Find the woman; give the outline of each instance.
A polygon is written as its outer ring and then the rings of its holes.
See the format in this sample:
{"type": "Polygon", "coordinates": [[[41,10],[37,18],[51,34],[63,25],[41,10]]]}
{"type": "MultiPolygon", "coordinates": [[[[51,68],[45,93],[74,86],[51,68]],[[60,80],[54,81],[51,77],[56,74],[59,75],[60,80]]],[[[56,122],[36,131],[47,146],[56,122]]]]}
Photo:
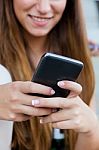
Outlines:
{"type": "MultiPolygon", "coordinates": [[[[6,67],[9,71],[11,75],[14,82],[7,84],[8,91],[7,94],[7,103],[6,100],[6,96],[3,95],[4,102],[9,104],[9,108],[7,107],[8,112],[10,112],[10,116],[5,117],[6,119],[13,120],[19,122],[14,122],[12,144],[12,149],[14,150],[18,149],[19,150],[46,150],[50,149],[51,143],[52,126],[55,128],[63,129],[66,134],[66,144],[69,144],[70,150],[88,150],[90,144],[90,150],[99,149],[99,141],[98,143],[99,133],[98,135],[99,128],[97,118],[94,112],[90,107],[94,90],[94,79],[92,65],[90,61],[90,57],[87,48],[87,39],[84,30],[83,20],[82,16],[80,0],[57,0],[27,0],[0,0],[1,11],[0,22],[0,63],[6,67]],[[50,95],[55,93],[50,87],[48,87],[34,83],[31,83],[26,80],[31,80],[33,72],[34,72],[40,58],[47,51],[71,57],[83,61],[85,66],[81,75],[78,80],[80,84],[68,81],[64,81],[57,83],[61,88],[68,89],[71,91],[70,95],[66,98],[46,98],[41,98],[27,95],[26,93],[38,93],[50,95]],[[63,108],[60,111],[52,113],[52,109],[57,107],[63,108]],[[39,119],[40,118],[36,117],[41,115],[47,115],[47,117],[39,119]],[[70,129],[68,134],[66,129],[70,129]],[[82,85],[83,91],[80,85],[82,85]],[[25,120],[28,121],[21,122],[25,120]],[[26,81],[28,82],[21,82],[26,81]]],[[[3,85],[4,90],[6,85],[3,85]]]]}

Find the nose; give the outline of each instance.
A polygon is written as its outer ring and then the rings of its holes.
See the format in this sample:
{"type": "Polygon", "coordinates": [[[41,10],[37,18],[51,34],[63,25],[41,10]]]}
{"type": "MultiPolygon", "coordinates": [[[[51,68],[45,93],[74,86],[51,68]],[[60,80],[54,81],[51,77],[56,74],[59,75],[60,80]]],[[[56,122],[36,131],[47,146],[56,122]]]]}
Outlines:
{"type": "Polygon", "coordinates": [[[38,0],[37,7],[38,12],[42,13],[43,14],[44,14],[50,11],[51,7],[50,4],[50,0],[38,0]]]}

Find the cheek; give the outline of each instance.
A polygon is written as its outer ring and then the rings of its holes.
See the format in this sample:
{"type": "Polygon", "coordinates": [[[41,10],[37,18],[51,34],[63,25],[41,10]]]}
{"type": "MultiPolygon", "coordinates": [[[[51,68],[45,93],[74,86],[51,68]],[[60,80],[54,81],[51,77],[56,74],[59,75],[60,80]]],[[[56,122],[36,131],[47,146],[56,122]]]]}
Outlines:
{"type": "Polygon", "coordinates": [[[61,1],[60,3],[56,4],[55,8],[54,6],[56,13],[57,14],[61,17],[66,7],[66,2],[68,1],[61,1]]]}
{"type": "Polygon", "coordinates": [[[27,9],[28,9],[30,5],[29,1],[31,0],[26,1],[28,0],[13,0],[13,6],[15,14],[18,20],[20,20],[21,17],[21,20],[24,16],[27,9]]]}
{"type": "Polygon", "coordinates": [[[13,5],[15,10],[20,10],[18,11],[28,9],[30,6],[31,8],[32,3],[33,5],[33,0],[13,0],[13,5]]]}

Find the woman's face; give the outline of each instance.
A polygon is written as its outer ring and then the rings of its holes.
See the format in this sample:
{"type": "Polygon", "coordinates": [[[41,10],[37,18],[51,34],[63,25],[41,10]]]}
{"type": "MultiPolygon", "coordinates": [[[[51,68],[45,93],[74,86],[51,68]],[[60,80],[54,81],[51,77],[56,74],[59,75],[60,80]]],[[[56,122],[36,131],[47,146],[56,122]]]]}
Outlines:
{"type": "Polygon", "coordinates": [[[20,23],[26,31],[32,35],[37,37],[42,36],[44,36],[48,34],[51,30],[59,21],[61,17],[66,6],[66,4],[67,0],[13,0],[14,11],[16,16],[20,23]]]}

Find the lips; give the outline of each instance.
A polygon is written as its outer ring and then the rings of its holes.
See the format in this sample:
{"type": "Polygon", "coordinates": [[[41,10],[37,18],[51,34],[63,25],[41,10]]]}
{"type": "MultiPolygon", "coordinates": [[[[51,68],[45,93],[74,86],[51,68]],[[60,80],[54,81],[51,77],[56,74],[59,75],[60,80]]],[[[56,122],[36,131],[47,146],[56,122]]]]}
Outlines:
{"type": "Polygon", "coordinates": [[[32,21],[33,26],[42,27],[44,27],[48,25],[50,21],[53,17],[45,17],[32,15],[28,15],[32,21]]]}
{"type": "Polygon", "coordinates": [[[35,21],[40,22],[44,22],[48,21],[54,17],[43,17],[31,15],[28,16],[30,17],[35,21]]]}

